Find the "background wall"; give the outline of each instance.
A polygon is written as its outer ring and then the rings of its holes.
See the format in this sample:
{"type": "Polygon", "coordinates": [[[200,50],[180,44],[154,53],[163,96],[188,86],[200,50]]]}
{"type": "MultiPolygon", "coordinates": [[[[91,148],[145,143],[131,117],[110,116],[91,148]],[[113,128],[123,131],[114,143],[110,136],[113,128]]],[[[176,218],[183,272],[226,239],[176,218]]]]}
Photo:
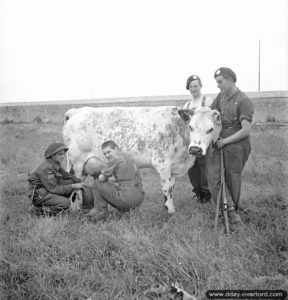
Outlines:
{"type": "MultiPolygon", "coordinates": [[[[100,107],[107,106],[160,106],[175,105],[181,107],[186,101],[190,99],[190,95],[180,95],[178,96],[168,96],[127,98],[123,98],[88,100],[60,101],[55,101],[32,103],[8,103],[0,104],[0,123],[2,124],[22,122],[62,123],[66,111],[71,108],[86,106],[100,107]]],[[[288,122],[288,91],[274,91],[272,92],[253,92],[247,93],[252,100],[255,106],[254,123],[264,123],[271,122],[284,123],[288,122]]],[[[208,94],[208,96],[215,97],[215,94],[208,94]]]]}

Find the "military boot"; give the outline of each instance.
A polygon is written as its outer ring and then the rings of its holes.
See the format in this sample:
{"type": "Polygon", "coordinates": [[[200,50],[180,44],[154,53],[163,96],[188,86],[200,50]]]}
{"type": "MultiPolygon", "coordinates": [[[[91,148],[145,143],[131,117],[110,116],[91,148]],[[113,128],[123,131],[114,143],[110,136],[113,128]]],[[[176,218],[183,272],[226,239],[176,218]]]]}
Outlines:
{"type": "Polygon", "coordinates": [[[236,212],[234,208],[235,207],[228,209],[228,215],[230,226],[230,228],[231,232],[235,232],[239,231],[240,228],[243,224],[243,222],[241,218],[236,212]]]}
{"type": "Polygon", "coordinates": [[[192,191],[194,194],[193,198],[197,197],[196,198],[196,200],[199,202],[201,202],[202,195],[201,191],[197,189],[193,189],[192,191]]]}
{"type": "Polygon", "coordinates": [[[200,202],[202,203],[206,203],[211,201],[211,195],[209,191],[201,191],[201,195],[200,202]]]}
{"type": "Polygon", "coordinates": [[[93,209],[90,209],[87,215],[92,221],[97,222],[101,220],[103,220],[107,218],[108,217],[108,213],[107,209],[99,210],[95,208],[91,208],[93,209]]]}

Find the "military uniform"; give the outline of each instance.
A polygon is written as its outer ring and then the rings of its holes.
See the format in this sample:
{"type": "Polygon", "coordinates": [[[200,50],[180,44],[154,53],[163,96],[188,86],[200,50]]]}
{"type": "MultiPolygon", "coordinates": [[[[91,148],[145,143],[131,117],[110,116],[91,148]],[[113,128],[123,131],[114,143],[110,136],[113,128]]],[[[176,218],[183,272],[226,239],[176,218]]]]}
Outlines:
{"type": "MultiPolygon", "coordinates": [[[[244,167],[251,150],[250,139],[248,136],[239,141],[225,145],[222,149],[225,169],[225,178],[228,190],[227,196],[228,206],[230,208],[234,207],[237,209],[240,201],[241,183],[241,178],[244,167]]],[[[254,110],[253,104],[246,94],[237,89],[237,91],[232,96],[228,97],[225,94],[219,93],[213,102],[211,108],[216,109],[221,113],[222,125],[220,137],[225,138],[232,135],[242,128],[241,121],[245,119],[251,123],[252,121],[254,110]]],[[[206,160],[208,168],[208,174],[209,188],[213,199],[216,203],[218,193],[220,188],[221,176],[221,170],[220,149],[214,149],[212,154],[212,146],[210,146],[206,155],[206,160]]]]}
{"type": "Polygon", "coordinates": [[[116,158],[108,162],[107,166],[100,173],[107,178],[113,176],[115,177],[115,184],[110,182],[100,182],[99,180],[95,180],[93,184],[92,190],[94,198],[94,209],[89,214],[90,216],[97,215],[106,213],[108,204],[109,204],[120,211],[124,212],[141,205],[144,199],[144,193],[142,188],[141,179],[138,173],[137,168],[133,161],[124,154],[121,154],[116,158]]]}
{"type": "Polygon", "coordinates": [[[59,163],[51,158],[52,155],[62,150],[68,150],[62,143],[54,143],[48,147],[45,153],[46,159],[32,172],[28,175],[29,189],[29,196],[34,206],[44,211],[47,207],[49,212],[54,213],[69,209],[70,205],[70,201],[69,198],[72,192],[72,184],[80,182],[81,180],[63,169],[59,163]]]}

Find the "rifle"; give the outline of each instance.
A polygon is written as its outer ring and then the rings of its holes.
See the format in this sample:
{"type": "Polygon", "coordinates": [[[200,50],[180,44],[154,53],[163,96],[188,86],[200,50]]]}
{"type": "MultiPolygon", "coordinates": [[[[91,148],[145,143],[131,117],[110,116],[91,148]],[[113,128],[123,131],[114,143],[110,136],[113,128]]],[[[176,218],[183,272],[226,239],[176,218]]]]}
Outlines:
{"type": "Polygon", "coordinates": [[[222,209],[224,217],[226,234],[228,235],[230,234],[227,207],[226,187],[225,178],[225,168],[224,164],[223,153],[222,149],[220,149],[220,155],[221,159],[220,163],[221,175],[221,183],[219,191],[217,197],[216,210],[215,223],[214,227],[216,231],[217,227],[219,215],[220,204],[222,204],[222,209]]]}

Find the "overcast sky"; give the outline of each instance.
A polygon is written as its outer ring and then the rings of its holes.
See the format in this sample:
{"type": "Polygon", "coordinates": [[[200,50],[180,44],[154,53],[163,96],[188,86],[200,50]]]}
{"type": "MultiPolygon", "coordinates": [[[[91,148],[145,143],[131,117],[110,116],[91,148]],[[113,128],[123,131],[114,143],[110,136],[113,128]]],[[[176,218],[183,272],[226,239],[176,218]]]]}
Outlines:
{"type": "Polygon", "coordinates": [[[0,102],[93,99],[100,98],[189,94],[185,89],[186,78],[193,74],[199,75],[203,82],[203,93],[218,93],[213,75],[217,68],[223,66],[232,68],[238,76],[237,84],[242,91],[258,91],[258,43],[261,38],[261,91],[288,90],[288,0],[245,1],[194,0],[147,1],[133,0],[129,1],[43,0],[0,0],[0,102]]]}

